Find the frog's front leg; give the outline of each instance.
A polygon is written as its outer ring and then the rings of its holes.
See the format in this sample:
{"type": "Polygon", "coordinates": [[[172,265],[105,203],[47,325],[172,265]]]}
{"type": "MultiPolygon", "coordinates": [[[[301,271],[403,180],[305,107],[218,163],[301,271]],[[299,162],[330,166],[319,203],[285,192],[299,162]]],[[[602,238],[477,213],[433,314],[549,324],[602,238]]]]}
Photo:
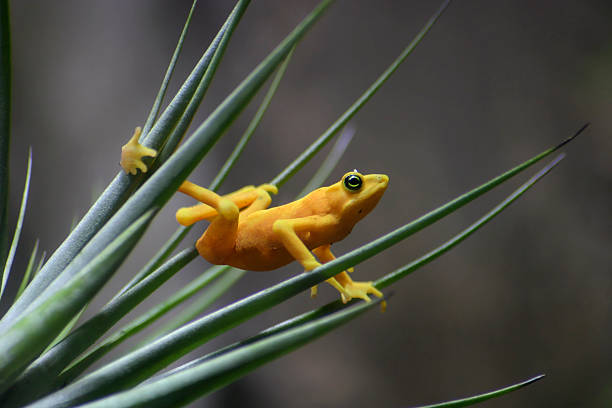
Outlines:
{"type": "Polygon", "coordinates": [[[136,175],[138,168],[144,173],[146,173],[148,169],[146,165],[142,160],[143,157],[156,157],[158,151],[144,146],[139,143],[139,139],[142,131],[140,127],[136,127],[132,138],[122,147],[122,151],[120,164],[124,171],[133,175],[136,175]]]}
{"type": "MultiPolygon", "coordinates": [[[[312,252],[321,262],[326,263],[335,259],[335,257],[331,251],[330,244],[328,244],[313,249],[312,252]]],[[[312,298],[316,297],[318,290],[316,285],[311,288],[311,296],[312,298]]],[[[352,273],[354,270],[352,267],[347,269],[347,271],[352,273]]],[[[341,292],[344,300],[344,293],[341,292]]],[[[338,278],[340,274],[335,277],[338,278]]],[[[345,271],[341,273],[346,273],[345,271]]],[[[336,283],[338,281],[336,278],[336,283]]]]}
{"type": "MultiPolygon", "coordinates": [[[[370,301],[368,294],[372,294],[378,297],[382,297],[383,295],[380,291],[373,286],[371,281],[367,282],[354,282],[345,270],[335,276],[335,280],[345,289],[341,293],[343,303],[348,302],[353,297],[362,299],[369,303],[370,301]]],[[[329,244],[316,248],[312,252],[323,262],[325,263],[335,259],[335,257],[331,251],[329,244]]],[[[381,305],[382,310],[384,310],[386,305],[384,301],[381,305]]],[[[352,272],[353,268],[349,268],[348,271],[352,272]]]]}
{"type": "MultiPolygon", "coordinates": [[[[338,222],[333,215],[318,216],[320,215],[314,215],[303,218],[285,219],[276,220],[273,225],[273,231],[278,236],[289,253],[303,266],[306,271],[310,271],[321,265],[300,239],[296,233],[306,231],[333,225],[338,222]]],[[[349,293],[345,291],[342,285],[333,277],[326,280],[329,283],[344,295],[350,298],[349,293]]]]}

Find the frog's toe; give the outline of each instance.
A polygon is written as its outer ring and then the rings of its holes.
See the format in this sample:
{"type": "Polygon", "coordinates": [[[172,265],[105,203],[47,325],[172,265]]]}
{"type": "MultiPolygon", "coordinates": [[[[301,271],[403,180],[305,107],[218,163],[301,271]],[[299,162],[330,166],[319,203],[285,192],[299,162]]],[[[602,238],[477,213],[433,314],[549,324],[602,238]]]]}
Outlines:
{"type": "Polygon", "coordinates": [[[263,184],[258,187],[268,192],[269,193],[276,194],[278,193],[278,189],[275,185],[269,184],[263,184]]]}
{"type": "MultiPolygon", "coordinates": [[[[373,286],[371,281],[369,282],[350,282],[345,285],[344,288],[347,293],[350,297],[363,299],[364,301],[369,302],[371,301],[368,294],[372,294],[377,297],[381,297],[384,295],[380,291],[373,286]]],[[[343,295],[343,302],[344,300],[344,293],[343,295]]]]}
{"type": "Polygon", "coordinates": [[[315,286],[311,287],[311,292],[310,294],[311,298],[315,298],[316,297],[318,293],[318,288],[316,284],[315,286]]]}

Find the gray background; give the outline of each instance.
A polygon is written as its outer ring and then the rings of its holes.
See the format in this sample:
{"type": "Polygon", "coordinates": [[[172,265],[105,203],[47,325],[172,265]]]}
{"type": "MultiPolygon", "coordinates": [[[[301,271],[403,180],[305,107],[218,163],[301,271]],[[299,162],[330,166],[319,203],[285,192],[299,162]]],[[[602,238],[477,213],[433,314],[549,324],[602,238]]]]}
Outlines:
{"type": "MultiPolygon", "coordinates": [[[[455,250],[395,285],[387,313],[372,312],[199,402],[193,406],[410,406],[475,394],[546,372],[546,380],[482,407],[598,407],[612,405],[611,233],[612,182],[612,7],[610,1],[465,1],[455,2],[416,51],[353,121],[358,133],[329,182],[351,169],[389,174],[391,183],[380,205],[335,250],[338,255],[390,231],[571,135],[587,120],[593,126],[566,149],[568,156],[561,166],[509,210],[455,250]]],[[[71,224],[118,171],[119,152],[135,126],[144,122],[191,2],[187,1],[37,1],[12,2],[14,74],[14,138],[11,149],[12,215],[17,211],[28,147],[32,145],[34,157],[32,189],[16,271],[21,270],[36,237],[51,252],[66,235],[71,224]]],[[[430,1],[338,1],[301,43],[266,117],[221,191],[270,180],[331,124],[394,59],[439,5],[430,1]]],[[[312,1],[261,1],[251,4],[233,38],[195,124],[204,118],[316,3],[312,1]]],[[[357,280],[374,279],[426,252],[468,225],[528,177],[523,176],[356,268],[357,280]]],[[[231,2],[200,1],[171,90],[175,91],[231,9],[231,2]]],[[[334,289],[324,287],[315,301],[302,294],[200,349],[196,356],[337,297],[334,289]]],[[[175,229],[174,210],[190,201],[177,196],[157,218],[148,235],[107,289],[118,289],[175,229]]],[[[252,104],[190,178],[206,185],[224,160],[257,106],[252,104]]],[[[276,272],[250,273],[218,303],[224,304],[302,271],[296,263],[276,272]]],[[[173,292],[206,269],[206,263],[199,258],[138,311],[173,292]]],[[[275,203],[288,202],[317,167],[314,162],[283,188],[275,203]]],[[[104,304],[111,292],[98,296],[91,309],[104,304]]],[[[193,241],[203,228],[195,228],[189,239],[193,241]]]]}

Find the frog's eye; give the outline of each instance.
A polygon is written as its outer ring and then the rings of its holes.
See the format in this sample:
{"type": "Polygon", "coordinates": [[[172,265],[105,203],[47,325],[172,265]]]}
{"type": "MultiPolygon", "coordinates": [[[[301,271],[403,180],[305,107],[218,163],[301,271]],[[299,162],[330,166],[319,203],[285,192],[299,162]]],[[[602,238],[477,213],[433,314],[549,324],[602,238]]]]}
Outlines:
{"type": "Polygon", "coordinates": [[[360,189],[362,185],[362,178],[358,175],[354,174],[350,174],[344,178],[344,185],[348,190],[352,191],[356,191],[360,189]]]}

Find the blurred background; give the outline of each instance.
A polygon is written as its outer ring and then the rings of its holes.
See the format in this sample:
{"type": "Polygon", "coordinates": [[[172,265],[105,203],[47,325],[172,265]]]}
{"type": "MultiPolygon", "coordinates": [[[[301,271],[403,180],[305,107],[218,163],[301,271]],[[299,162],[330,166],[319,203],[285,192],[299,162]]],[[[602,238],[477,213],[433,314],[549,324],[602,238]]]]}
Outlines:
{"type": "MultiPolygon", "coordinates": [[[[593,125],[564,150],[569,154],[559,167],[504,213],[453,251],[394,285],[395,294],[385,314],[372,311],[315,342],[260,369],[191,406],[406,407],[472,395],[545,373],[544,381],[481,406],[485,407],[612,407],[612,138],[612,3],[606,0],[572,1],[463,1],[455,1],[413,54],[353,120],[357,133],[329,183],[349,170],[387,173],[391,183],[380,205],[333,251],[340,255],[400,226],[568,137],[587,121],[593,125]]],[[[30,200],[15,271],[22,270],[36,238],[44,250],[53,251],[65,237],[73,220],[83,215],[91,202],[119,170],[120,147],[146,118],[190,6],[191,1],[45,1],[11,2],[14,69],[11,216],[16,217],[30,145],[34,160],[30,200]]],[[[438,7],[438,1],[338,1],[299,45],[270,109],[221,191],[271,180],[338,117],[399,54],[438,7]]],[[[251,3],[235,34],[194,125],[198,124],[315,5],[316,1],[259,1],[251,3]]],[[[371,280],[405,264],[451,237],[499,202],[530,175],[525,173],[461,210],[356,268],[356,280],[371,280]]],[[[201,1],[197,8],[170,93],[176,90],[229,13],[233,2],[201,1]]],[[[158,216],[144,240],[92,306],[93,311],[128,280],[175,229],[174,211],[190,200],[176,196],[158,216]]],[[[315,301],[306,292],[191,353],[197,356],[336,298],[335,290],[322,286],[315,301]]],[[[189,178],[204,185],[211,181],[256,110],[260,94],[189,178]]],[[[220,306],[301,272],[297,263],[277,271],[247,274],[216,306],[220,306]]],[[[208,267],[199,257],[139,309],[168,296],[208,267]]],[[[302,188],[324,156],[324,151],[283,188],[274,203],[286,203],[302,188]]],[[[205,226],[195,228],[181,249],[197,238],[205,226]]]]}

